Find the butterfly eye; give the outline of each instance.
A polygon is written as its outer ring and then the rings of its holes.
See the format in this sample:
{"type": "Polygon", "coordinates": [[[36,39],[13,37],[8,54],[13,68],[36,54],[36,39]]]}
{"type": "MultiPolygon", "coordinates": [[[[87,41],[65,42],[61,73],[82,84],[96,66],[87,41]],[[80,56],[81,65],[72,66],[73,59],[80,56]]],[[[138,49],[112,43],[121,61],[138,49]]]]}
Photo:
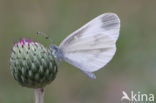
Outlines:
{"type": "Polygon", "coordinates": [[[57,47],[55,44],[51,44],[50,47],[51,49],[55,49],[56,51],[57,47]]]}

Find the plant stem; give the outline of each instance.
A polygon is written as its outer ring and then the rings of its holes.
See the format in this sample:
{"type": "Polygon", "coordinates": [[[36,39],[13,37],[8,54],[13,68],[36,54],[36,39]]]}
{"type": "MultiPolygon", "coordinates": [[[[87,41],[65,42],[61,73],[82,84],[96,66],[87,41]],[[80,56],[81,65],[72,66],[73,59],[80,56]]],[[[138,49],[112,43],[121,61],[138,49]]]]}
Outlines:
{"type": "Polygon", "coordinates": [[[39,88],[35,89],[35,103],[44,103],[44,89],[42,88],[39,88]]]}

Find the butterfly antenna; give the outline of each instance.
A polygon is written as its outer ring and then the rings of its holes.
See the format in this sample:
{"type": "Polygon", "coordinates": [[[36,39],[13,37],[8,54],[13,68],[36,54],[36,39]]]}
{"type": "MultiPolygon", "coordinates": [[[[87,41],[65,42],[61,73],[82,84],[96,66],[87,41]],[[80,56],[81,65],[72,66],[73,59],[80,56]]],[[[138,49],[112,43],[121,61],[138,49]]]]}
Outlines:
{"type": "Polygon", "coordinates": [[[51,38],[49,38],[49,37],[46,33],[42,32],[37,32],[37,35],[43,35],[45,38],[46,39],[50,41],[52,43],[53,42],[51,38]]]}

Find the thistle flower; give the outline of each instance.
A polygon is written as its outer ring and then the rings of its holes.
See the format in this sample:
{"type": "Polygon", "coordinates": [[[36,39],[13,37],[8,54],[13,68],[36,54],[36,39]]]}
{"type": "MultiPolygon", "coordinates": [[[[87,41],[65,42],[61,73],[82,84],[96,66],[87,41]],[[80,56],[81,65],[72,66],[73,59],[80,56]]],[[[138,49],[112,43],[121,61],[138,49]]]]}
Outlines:
{"type": "Polygon", "coordinates": [[[34,88],[35,90],[36,103],[43,103],[44,89],[43,89],[46,85],[50,83],[55,79],[57,72],[57,64],[52,54],[51,55],[52,51],[53,50],[45,47],[41,44],[37,42],[35,42],[30,39],[20,39],[19,42],[17,42],[14,44],[10,58],[10,69],[13,76],[16,81],[22,86],[30,88],[34,88]]]}
{"type": "Polygon", "coordinates": [[[42,88],[48,84],[55,79],[57,71],[57,65],[53,56],[54,55],[51,55],[52,50],[45,47],[41,44],[37,42],[33,42],[32,40],[28,39],[29,40],[23,39],[22,39],[18,41],[20,42],[15,43],[13,47],[10,59],[10,66],[11,72],[16,81],[18,81],[19,84],[25,87],[34,88],[42,88]]]}

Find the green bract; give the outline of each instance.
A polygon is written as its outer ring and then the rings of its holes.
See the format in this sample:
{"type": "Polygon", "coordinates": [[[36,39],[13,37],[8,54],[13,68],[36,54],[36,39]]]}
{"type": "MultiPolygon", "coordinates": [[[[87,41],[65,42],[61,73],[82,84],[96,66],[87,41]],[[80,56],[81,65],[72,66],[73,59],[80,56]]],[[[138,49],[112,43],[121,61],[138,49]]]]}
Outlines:
{"type": "Polygon", "coordinates": [[[55,79],[57,72],[57,65],[53,55],[51,55],[52,50],[49,49],[44,47],[43,45],[37,42],[33,42],[30,40],[21,39],[18,43],[15,43],[14,47],[13,47],[10,59],[10,66],[11,72],[14,77],[16,81],[18,81],[20,85],[31,88],[41,88],[53,81],[55,79]]]}

